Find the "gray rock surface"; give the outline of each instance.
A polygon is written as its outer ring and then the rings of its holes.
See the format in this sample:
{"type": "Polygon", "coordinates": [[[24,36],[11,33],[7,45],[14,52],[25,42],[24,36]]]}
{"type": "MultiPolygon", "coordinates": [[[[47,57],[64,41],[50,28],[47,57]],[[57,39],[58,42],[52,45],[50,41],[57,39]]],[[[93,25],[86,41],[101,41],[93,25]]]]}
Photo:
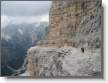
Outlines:
{"type": "Polygon", "coordinates": [[[39,44],[41,46],[45,46],[47,47],[52,46],[61,47],[66,45],[69,46],[76,47],[80,47],[82,46],[88,48],[100,48],[101,46],[101,39],[102,23],[102,18],[103,20],[102,13],[102,7],[101,0],[72,0],[66,1],[60,0],[58,1],[53,1],[50,9],[49,18],[49,25],[48,34],[45,40],[40,41],[39,44]]]}
{"type": "Polygon", "coordinates": [[[27,73],[28,71],[30,76],[45,77],[53,77],[62,76],[60,77],[69,76],[101,76],[102,72],[101,67],[101,43],[102,19],[102,9],[101,0],[78,0],[66,1],[60,0],[58,1],[53,1],[52,4],[50,11],[49,18],[49,24],[48,33],[45,39],[39,42],[36,47],[33,47],[28,50],[27,55],[28,62],[27,67],[27,73]],[[82,47],[82,51],[81,49],[82,47]]]}
{"type": "Polygon", "coordinates": [[[80,49],[69,47],[55,48],[37,47],[33,47],[28,50],[28,53],[27,58],[28,56],[27,72],[29,72],[30,76],[46,77],[50,77],[65,76],[97,76],[101,74],[101,61],[100,50],[89,50],[83,53],[82,52],[80,49]]]}

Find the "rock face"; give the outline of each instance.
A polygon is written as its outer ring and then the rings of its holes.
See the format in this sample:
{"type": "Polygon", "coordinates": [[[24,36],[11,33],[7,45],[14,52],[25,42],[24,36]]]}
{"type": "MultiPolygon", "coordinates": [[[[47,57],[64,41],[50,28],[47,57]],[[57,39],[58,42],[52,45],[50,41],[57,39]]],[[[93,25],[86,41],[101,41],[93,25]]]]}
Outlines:
{"type": "Polygon", "coordinates": [[[45,40],[40,41],[38,44],[38,46],[30,48],[27,53],[28,62],[27,67],[27,72],[29,72],[30,76],[44,77],[71,76],[101,76],[101,51],[101,35],[102,25],[101,21],[102,17],[102,11],[101,0],[74,0],[66,1],[61,0],[57,1],[52,1],[52,5],[50,10],[49,19],[49,29],[48,34],[45,40]]]}
{"type": "Polygon", "coordinates": [[[52,46],[61,47],[66,45],[67,46],[79,47],[80,46],[86,46],[88,48],[99,48],[100,46],[101,38],[102,22],[101,24],[102,17],[102,13],[101,0],[72,0],[66,1],[61,0],[57,1],[53,1],[52,4],[49,15],[49,31],[46,40],[42,41],[40,41],[39,45],[42,46],[52,46]]]}
{"type": "Polygon", "coordinates": [[[101,60],[100,51],[98,50],[92,51],[92,53],[89,51],[88,51],[84,53],[83,53],[78,49],[70,47],[55,48],[45,47],[33,47],[29,49],[28,54],[28,60],[29,64],[27,66],[27,71],[28,71],[30,76],[45,77],[56,77],[60,76],[58,77],[67,76],[100,76],[101,74],[101,60]]]}

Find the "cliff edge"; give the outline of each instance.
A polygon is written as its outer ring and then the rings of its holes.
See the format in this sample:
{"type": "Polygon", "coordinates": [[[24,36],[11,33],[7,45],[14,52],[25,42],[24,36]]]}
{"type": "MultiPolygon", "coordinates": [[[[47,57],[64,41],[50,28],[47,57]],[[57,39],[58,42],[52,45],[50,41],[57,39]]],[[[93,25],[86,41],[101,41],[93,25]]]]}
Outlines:
{"type": "Polygon", "coordinates": [[[45,39],[40,41],[38,44],[38,46],[30,48],[27,53],[28,62],[27,67],[27,72],[29,72],[30,76],[45,77],[53,77],[72,76],[100,76],[102,75],[101,60],[101,45],[102,37],[101,39],[102,23],[102,7],[101,0],[76,0],[66,1],[60,0],[58,1],[52,1],[52,4],[49,15],[49,24],[48,33],[45,39]]]}

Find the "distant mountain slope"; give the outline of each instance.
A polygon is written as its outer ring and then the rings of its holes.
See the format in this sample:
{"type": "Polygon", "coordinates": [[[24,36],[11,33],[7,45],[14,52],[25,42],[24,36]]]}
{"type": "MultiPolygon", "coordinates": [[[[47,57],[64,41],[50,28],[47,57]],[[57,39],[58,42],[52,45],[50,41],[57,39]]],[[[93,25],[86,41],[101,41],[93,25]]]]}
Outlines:
{"type": "Polygon", "coordinates": [[[1,67],[2,65],[1,74],[4,75],[10,75],[16,72],[12,71],[15,69],[15,70],[20,68],[22,65],[24,61],[27,50],[29,48],[35,45],[36,45],[36,44],[39,40],[44,39],[44,38],[47,33],[47,29],[48,23],[46,22],[39,22],[41,23],[27,24],[10,24],[4,28],[1,29],[1,51],[2,56],[1,59],[2,63],[1,67]]]}

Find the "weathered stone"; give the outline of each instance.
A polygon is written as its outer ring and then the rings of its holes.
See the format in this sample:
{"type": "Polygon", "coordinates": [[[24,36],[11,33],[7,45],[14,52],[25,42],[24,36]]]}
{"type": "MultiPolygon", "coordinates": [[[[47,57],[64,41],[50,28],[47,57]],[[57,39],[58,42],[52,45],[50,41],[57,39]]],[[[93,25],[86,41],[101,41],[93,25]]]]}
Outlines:
{"type": "Polygon", "coordinates": [[[101,38],[102,22],[101,24],[102,16],[102,11],[101,0],[72,0],[66,1],[60,0],[58,1],[53,1],[52,4],[50,11],[49,18],[49,29],[48,34],[45,40],[40,41],[38,44],[38,46],[30,48],[28,51],[27,56],[28,59],[27,70],[30,74],[31,76],[46,77],[68,76],[101,76],[102,74],[101,65],[101,38]]]}
{"type": "Polygon", "coordinates": [[[101,62],[100,51],[98,50],[93,50],[96,52],[93,52],[87,51],[83,53],[79,50],[76,48],[68,47],[56,48],[52,47],[54,48],[42,47],[33,47],[29,49],[28,54],[28,59],[29,63],[26,65],[28,66],[27,70],[30,74],[30,76],[46,77],[50,77],[65,76],[98,76],[100,75],[96,74],[98,72],[102,74],[101,71],[101,62]],[[37,62],[38,59],[38,64],[37,62]],[[38,52],[35,52],[36,51],[38,52]]]}
{"type": "Polygon", "coordinates": [[[87,48],[91,47],[92,48],[96,47],[96,44],[101,42],[101,32],[102,26],[101,22],[102,18],[102,13],[101,0],[76,0],[66,1],[61,0],[57,1],[53,1],[52,3],[52,6],[50,10],[49,19],[49,32],[47,36],[46,40],[42,40],[48,43],[43,43],[43,42],[38,45],[43,46],[52,46],[61,47],[65,45],[76,47],[80,46],[82,45],[83,47],[85,43],[79,42],[82,40],[88,44],[89,45],[85,47],[87,48]],[[99,41],[95,42],[94,43],[95,39],[98,38],[99,38],[99,41]],[[77,45],[74,45],[73,41],[75,41],[77,45]],[[69,40],[70,42],[70,43],[68,42],[69,40]],[[92,41],[94,41],[93,42],[89,42],[92,41]],[[94,44],[94,46],[91,45],[94,44]]]}

